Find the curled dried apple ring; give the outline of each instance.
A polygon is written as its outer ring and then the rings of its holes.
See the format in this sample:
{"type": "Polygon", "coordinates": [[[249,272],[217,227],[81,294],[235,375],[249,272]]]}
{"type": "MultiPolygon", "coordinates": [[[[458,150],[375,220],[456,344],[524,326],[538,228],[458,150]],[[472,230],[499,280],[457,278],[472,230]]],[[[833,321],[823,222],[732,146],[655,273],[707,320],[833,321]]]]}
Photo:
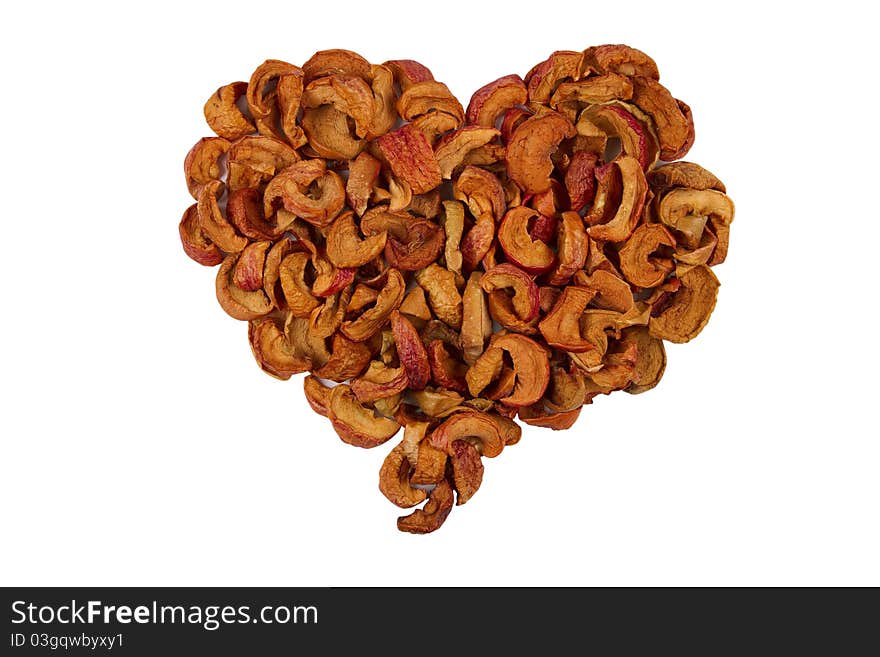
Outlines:
{"type": "Polygon", "coordinates": [[[344,321],[340,329],[345,336],[357,342],[365,341],[378,333],[389,319],[393,311],[399,307],[403,299],[406,285],[402,276],[397,269],[388,269],[385,287],[381,290],[373,307],[365,311],[355,319],[344,321]]]}
{"type": "Polygon", "coordinates": [[[488,458],[496,457],[501,453],[505,445],[504,437],[497,423],[490,414],[469,410],[463,410],[453,414],[435,429],[431,435],[431,442],[433,446],[445,452],[451,457],[454,453],[454,443],[461,440],[466,441],[473,445],[479,454],[488,458]]]}
{"type": "Polygon", "coordinates": [[[501,133],[493,127],[466,126],[442,137],[435,149],[435,156],[443,179],[450,179],[454,170],[462,165],[469,153],[487,144],[501,133]]]}
{"type": "Polygon", "coordinates": [[[249,84],[242,82],[235,82],[219,88],[206,102],[204,108],[205,119],[213,131],[219,136],[229,140],[234,140],[254,132],[256,128],[237,106],[238,99],[245,95],[249,84]]]}
{"type": "Polygon", "coordinates": [[[257,188],[269,181],[279,172],[301,159],[290,145],[272,137],[252,135],[239,139],[230,146],[227,154],[228,168],[228,188],[233,191],[245,188],[257,188]]]}
{"type": "Polygon", "coordinates": [[[292,375],[307,371],[312,368],[312,361],[296,351],[283,330],[273,318],[263,318],[250,321],[249,328],[249,339],[252,351],[257,362],[264,371],[276,378],[283,380],[289,379],[292,375]]]}
{"type": "Polygon", "coordinates": [[[264,213],[269,216],[279,203],[287,210],[311,224],[320,227],[326,227],[332,222],[343,208],[345,201],[345,193],[344,184],[340,176],[334,171],[327,170],[324,160],[313,159],[298,162],[288,167],[275,176],[267,186],[264,195],[264,213]]]}
{"type": "Polygon", "coordinates": [[[570,120],[561,114],[553,111],[527,118],[516,128],[507,146],[507,166],[509,177],[526,193],[539,193],[549,188],[551,184],[550,176],[554,168],[554,164],[551,158],[563,140],[574,136],[576,131],[570,120]]]}
{"type": "Polygon", "coordinates": [[[326,240],[327,257],[337,267],[343,268],[348,267],[357,268],[376,258],[385,248],[387,234],[384,232],[361,239],[358,235],[358,229],[355,224],[352,212],[345,212],[334,220],[327,233],[326,240]]]}
{"type": "Polygon", "coordinates": [[[579,319],[597,292],[586,287],[567,286],[563,290],[552,309],[537,326],[548,345],[569,352],[575,353],[588,351],[594,348],[593,344],[581,335],[579,319]]]}
{"type": "Polygon", "coordinates": [[[669,273],[676,269],[672,259],[657,255],[658,249],[664,246],[674,248],[676,243],[673,237],[666,228],[659,224],[644,224],[637,229],[619,251],[621,271],[629,282],[639,287],[652,288],[663,282],[669,273]]]}
{"type": "Polygon", "coordinates": [[[481,278],[480,283],[481,287],[489,294],[497,290],[508,288],[512,290],[513,295],[511,300],[513,309],[520,320],[528,323],[537,317],[540,309],[540,299],[537,285],[531,277],[521,269],[509,263],[502,263],[486,271],[481,278]]]}
{"type": "Polygon", "coordinates": [[[467,123],[494,128],[498,120],[508,109],[526,103],[528,96],[524,82],[519,75],[506,75],[478,89],[472,96],[466,112],[467,123]]]}
{"type": "Polygon", "coordinates": [[[207,266],[215,266],[223,262],[223,255],[216,245],[205,235],[200,226],[197,204],[192,204],[184,213],[179,226],[179,233],[184,252],[192,259],[200,264],[207,266]]]}
{"type": "Polygon", "coordinates": [[[372,361],[366,371],[359,377],[350,381],[352,391],[361,403],[370,403],[403,392],[409,384],[407,373],[403,367],[392,368],[379,361],[372,361]]]}
{"type": "Polygon", "coordinates": [[[302,70],[295,66],[279,60],[267,60],[254,70],[247,87],[246,98],[248,107],[261,135],[284,139],[284,135],[277,128],[280,114],[280,108],[277,101],[278,95],[278,88],[285,75],[302,76],[302,70]]]}
{"type": "Polygon", "coordinates": [[[680,287],[672,296],[661,312],[650,318],[649,331],[655,337],[675,343],[685,343],[697,336],[705,326],[714,308],[720,283],[710,268],[704,265],[697,265],[679,277],[680,287]]]}
{"type": "Polygon", "coordinates": [[[427,495],[424,489],[413,487],[411,480],[415,470],[412,464],[405,454],[403,441],[389,452],[380,470],[379,483],[379,488],[385,497],[394,504],[402,508],[408,508],[418,505],[426,499],[427,495]]]}
{"type": "Polygon", "coordinates": [[[444,479],[438,483],[430,492],[428,501],[422,509],[417,509],[410,515],[398,518],[397,523],[398,530],[410,533],[423,534],[435,531],[442,526],[452,509],[454,501],[454,494],[452,486],[444,479]]]}
{"type": "Polygon", "coordinates": [[[552,268],[556,261],[556,255],[550,247],[540,239],[533,239],[528,225],[541,217],[539,213],[527,207],[520,206],[511,209],[505,214],[498,231],[498,242],[508,260],[515,264],[527,272],[534,274],[542,273],[552,268]]]}
{"type": "Polygon", "coordinates": [[[217,274],[215,287],[217,299],[224,311],[233,318],[246,321],[260,318],[272,311],[273,306],[263,289],[243,289],[236,286],[233,281],[237,265],[242,254],[229,254],[221,264],[217,274]]]}
{"type": "MultiPolygon", "coordinates": [[[[639,162],[633,156],[621,155],[605,167],[613,167],[619,172],[622,185],[619,204],[611,207],[599,221],[591,224],[587,231],[593,239],[605,241],[620,242],[626,240],[635,228],[641,215],[648,188],[646,178],[639,162]]],[[[600,188],[603,183],[600,178],[600,188]]],[[[611,174],[609,170],[609,180],[611,174]]]]}
{"type": "Polygon", "coordinates": [[[427,266],[436,260],[444,245],[444,232],[439,226],[428,220],[409,220],[406,225],[406,233],[400,237],[394,235],[389,236],[384,246],[384,252],[385,258],[389,265],[403,271],[417,271],[427,266]]]}
{"type": "Polygon", "coordinates": [[[188,152],[184,162],[184,171],[188,189],[193,198],[198,200],[205,185],[210,182],[221,180],[223,170],[221,164],[221,160],[231,146],[229,141],[219,137],[207,137],[199,140],[188,152]]]}
{"type": "Polygon", "coordinates": [[[395,421],[389,418],[376,416],[372,410],[359,403],[348,385],[342,384],[331,389],[328,399],[328,416],[334,429],[343,441],[354,446],[365,448],[371,448],[376,447],[386,442],[398,432],[400,425],[395,421]]]}

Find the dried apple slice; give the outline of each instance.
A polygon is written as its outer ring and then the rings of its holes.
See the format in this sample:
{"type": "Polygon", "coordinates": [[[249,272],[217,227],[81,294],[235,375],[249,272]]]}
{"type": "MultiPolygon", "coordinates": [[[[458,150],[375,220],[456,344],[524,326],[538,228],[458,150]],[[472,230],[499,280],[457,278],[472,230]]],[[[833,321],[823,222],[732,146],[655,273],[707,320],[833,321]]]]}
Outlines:
{"type": "Polygon", "coordinates": [[[410,124],[399,129],[385,134],[378,138],[375,143],[379,152],[388,163],[396,177],[407,184],[415,194],[422,194],[430,191],[439,185],[442,180],[441,171],[433,150],[425,135],[410,124]]]}
{"type": "Polygon", "coordinates": [[[248,240],[237,233],[225,216],[218,204],[218,196],[222,193],[223,185],[222,181],[213,180],[204,184],[198,199],[197,208],[200,229],[218,248],[227,253],[238,253],[247,246],[248,240]]]}
{"type": "Polygon", "coordinates": [[[496,290],[511,289],[513,293],[512,306],[518,318],[524,322],[529,322],[537,317],[540,309],[540,299],[537,285],[531,277],[521,269],[509,263],[502,263],[486,271],[479,282],[483,290],[490,294],[496,290]]]}
{"type": "Polygon", "coordinates": [[[328,404],[328,416],[334,429],[342,440],[347,443],[358,447],[369,448],[378,446],[386,442],[398,432],[400,425],[395,421],[389,418],[376,416],[373,411],[359,403],[348,385],[342,384],[332,388],[329,395],[328,404]]]}
{"type": "Polygon", "coordinates": [[[467,441],[475,447],[478,453],[488,458],[496,457],[501,453],[505,445],[504,438],[498,424],[490,414],[471,410],[463,410],[453,414],[435,429],[431,435],[431,442],[433,446],[445,452],[452,457],[454,453],[454,442],[461,440],[467,441]]]}
{"type": "Polygon", "coordinates": [[[680,288],[672,294],[668,302],[660,313],[651,317],[649,324],[649,333],[655,337],[675,343],[685,343],[696,337],[706,325],[714,308],[720,283],[709,267],[699,264],[680,276],[680,288]]]}
{"type": "Polygon", "coordinates": [[[556,366],[551,369],[551,378],[547,393],[545,394],[544,403],[547,408],[554,412],[560,412],[569,411],[580,408],[586,401],[586,384],[585,375],[576,368],[565,368],[556,366]]]}
{"type": "Polygon", "coordinates": [[[445,235],[444,258],[447,269],[460,276],[462,272],[463,258],[461,248],[461,242],[464,226],[464,209],[461,203],[457,201],[448,200],[443,202],[443,216],[441,221],[445,235]]]}
{"type": "Polygon", "coordinates": [[[278,129],[280,109],[278,102],[278,87],[285,75],[302,76],[302,70],[291,64],[278,60],[267,60],[254,70],[247,87],[246,98],[248,107],[254,119],[260,134],[281,139],[285,137],[278,129]]]}
{"type": "Polygon", "coordinates": [[[527,87],[529,98],[533,103],[547,104],[559,84],[566,80],[575,80],[579,79],[582,67],[583,53],[571,51],[556,51],[546,60],[538,64],[529,71],[524,80],[527,87]]]}
{"type": "Polygon", "coordinates": [[[571,428],[579,417],[582,408],[578,408],[567,411],[555,412],[549,412],[544,409],[536,408],[537,405],[534,406],[518,408],[518,416],[523,422],[532,426],[547,428],[554,430],[563,430],[571,428]]]}
{"type": "Polygon", "coordinates": [[[631,236],[619,251],[621,271],[629,282],[639,287],[650,288],[657,286],[664,281],[668,274],[675,270],[675,266],[671,258],[658,255],[658,249],[665,247],[674,248],[676,243],[674,238],[665,227],[659,224],[644,224],[635,230],[631,236]]]}
{"type": "Polygon", "coordinates": [[[215,266],[223,262],[223,255],[216,245],[202,231],[199,223],[198,210],[198,205],[193,203],[184,213],[179,226],[179,234],[184,251],[191,259],[205,266],[215,266]]]}
{"type": "Polygon", "coordinates": [[[549,364],[547,352],[543,347],[533,340],[523,335],[515,334],[508,334],[500,337],[492,344],[496,347],[507,351],[511,358],[517,377],[515,388],[510,395],[499,400],[503,404],[516,407],[529,405],[534,403],[543,396],[549,381],[549,364]]]}
{"type": "Polygon", "coordinates": [[[265,213],[268,217],[279,202],[284,208],[313,225],[320,227],[326,227],[337,217],[345,202],[345,190],[341,177],[334,171],[327,171],[325,161],[321,159],[298,161],[275,176],[267,186],[264,193],[265,213]]]}
{"type": "Polygon", "coordinates": [[[670,162],[656,168],[648,175],[649,182],[652,188],[657,191],[664,191],[673,187],[683,187],[701,190],[713,189],[726,194],[726,189],[724,185],[714,174],[697,164],[684,161],[670,162]]]}
{"type": "Polygon", "coordinates": [[[351,341],[339,333],[334,333],[332,341],[332,348],[330,356],[324,365],[312,371],[320,378],[338,382],[342,382],[360,375],[367,369],[371,360],[371,351],[365,344],[351,341]]]}
{"type": "Polygon", "coordinates": [[[234,191],[247,188],[257,188],[270,181],[277,173],[300,160],[299,155],[290,145],[278,139],[259,135],[250,135],[235,141],[229,148],[227,156],[228,166],[228,178],[227,183],[230,190],[234,191]]]}
{"type": "Polygon", "coordinates": [[[572,211],[578,212],[592,202],[595,195],[596,186],[595,175],[596,164],[599,157],[594,153],[582,150],[573,153],[572,159],[566,171],[564,180],[569,197],[569,204],[572,211]]]}
{"type": "Polygon", "coordinates": [[[424,534],[436,531],[445,521],[452,509],[454,502],[454,494],[452,486],[444,479],[439,482],[429,494],[429,498],[423,509],[417,509],[410,515],[398,518],[397,523],[398,530],[409,533],[424,534]]]}
{"type": "Polygon", "coordinates": [[[533,274],[540,274],[552,268],[555,263],[556,256],[552,249],[540,240],[533,240],[529,233],[529,224],[540,216],[538,212],[526,207],[521,206],[510,209],[505,215],[498,230],[498,241],[508,260],[515,264],[527,272],[533,274]]]}
{"type": "Polygon", "coordinates": [[[487,213],[496,221],[500,221],[506,212],[507,202],[505,191],[497,176],[486,170],[475,166],[466,166],[454,181],[453,194],[456,199],[466,203],[472,215],[478,218],[487,213]]]}
{"type": "Polygon", "coordinates": [[[353,213],[349,211],[338,216],[328,230],[326,238],[326,244],[327,256],[334,265],[341,268],[350,267],[357,268],[376,258],[385,248],[387,236],[384,232],[361,239],[358,234],[358,229],[354,221],[353,213]]]}
{"type": "Polygon", "coordinates": [[[312,409],[317,413],[323,416],[327,417],[329,410],[329,397],[331,388],[323,385],[317,377],[313,375],[309,375],[304,378],[303,384],[305,396],[312,409]]]}
{"type": "Polygon", "coordinates": [[[421,287],[415,285],[407,294],[399,308],[400,312],[414,319],[424,322],[431,320],[433,316],[428,306],[424,291],[421,287]]]}
{"type": "Polygon", "coordinates": [[[565,285],[575,273],[584,267],[589,250],[589,241],[580,215],[574,211],[562,212],[560,228],[557,233],[557,265],[550,273],[547,280],[551,285],[558,286],[565,285]]]}
{"type": "Polygon", "coordinates": [[[431,371],[427,352],[421,338],[412,323],[403,315],[396,310],[390,314],[391,327],[399,359],[406,373],[409,383],[409,387],[413,390],[422,390],[427,384],[430,379],[431,371]]]}
{"type": "Polygon", "coordinates": [[[307,144],[307,139],[299,122],[302,95],[304,90],[304,74],[302,70],[294,67],[279,78],[276,87],[277,101],[280,112],[280,121],[282,131],[293,148],[299,148],[307,144]]]}
{"type": "Polygon", "coordinates": [[[312,293],[318,297],[329,297],[349,286],[354,280],[356,269],[352,267],[338,268],[328,259],[316,253],[311,259],[316,272],[315,280],[312,286],[312,293]]]}
{"type": "Polygon", "coordinates": [[[466,377],[470,393],[476,397],[493,380],[500,374],[503,363],[503,350],[510,355],[516,375],[516,382],[513,392],[499,400],[504,405],[515,407],[532,405],[543,396],[549,381],[549,363],[547,351],[535,341],[523,335],[511,333],[499,337],[493,341],[489,348],[481,355],[470,369],[466,377]]]}
{"type": "Polygon", "coordinates": [[[184,161],[184,171],[188,189],[193,198],[199,200],[203,186],[210,182],[220,180],[223,173],[221,165],[221,160],[231,146],[229,141],[219,137],[202,138],[190,149],[184,161]]]}
{"type": "Polygon", "coordinates": [[[204,116],[211,129],[219,136],[229,140],[234,140],[252,133],[256,131],[256,127],[242,112],[235,103],[245,94],[249,85],[245,82],[234,82],[219,88],[207,101],[204,106],[204,116]]]}
{"type": "Polygon", "coordinates": [[[694,126],[689,106],[675,99],[666,88],[654,79],[646,77],[637,76],[632,78],[633,86],[632,103],[652,118],[660,144],[660,158],[665,161],[678,160],[686,155],[694,141],[694,126]]]}
{"type": "Polygon", "coordinates": [[[384,66],[391,70],[394,76],[394,80],[401,88],[404,91],[414,84],[427,81],[433,81],[434,77],[429,69],[418,61],[406,59],[407,60],[391,60],[384,62],[384,66]]]}
{"type": "Polygon", "coordinates": [[[491,250],[495,236],[495,222],[491,213],[485,212],[478,216],[476,223],[465,235],[461,244],[462,261],[465,268],[469,270],[475,269],[491,250]]]}
{"type": "Polygon", "coordinates": [[[374,111],[374,102],[372,89],[362,77],[349,74],[336,74],[317,78],[307,84],[303,93],[301,101],[302,107],[306,109],[312,109],[325,105],[329,105],[351,118],[355,126],[355,133],[358,138],[363,138],[371,131],[374,111]]]}
{"type": "Polygon", "coordinates": [[[406,390],[409,383],[407,373],[403,367],[389,367],[381,361],[373,360],[367,370],[359,377],[352,380],[350,384],[352,391],[361,403],[369,403],[398,394],[406,390]]]}
{"type": "Polygon", "coordinates": [[[461,328],[461,338],[463,358],[468,365],[472,365],[483,352],[486,341],[492,333],[492,322],[481,283],[482,277],[482,272],[472,272],[465,287],[462,297],[463,309],[463,316],[461,328]]]}
{"type": "Polygon", "coordinates": [[[404,448],[403,442],[391,450],[383,462],[379,476],[379,488],[385,497],[394,504],[402,508],[408,508],[418,505],[426,499],[427,495],[425,490],[413,487],[411,480],[414,470],[413,466],[407,457],[404,448]]]}
{"type": "Polygon", "coordinates": [[[456,505],[465,504],[478,490],[482,481],[484,470],[480,454],[474,446],[465,440],[455,440],[453,444],[453,449],[450,457],[453,473],[453,481],[457,496],[456,505]]]}
{"type": "Polygon", "coordinates": [[[639,394],[655,387],[659,382],[665,370],[666,364],[666,354],[662,340],[651,335],[647,327],[637,326],[624,329],[622,340],[627,341],[632,341],[636,346],[637,357],[630,384],[624,389],[631,394],[639,394]]]}
{"type": "Polygon", "coordinates": [[[576,130],[571,121],[561,114],[553,111],[527,118],[516,128],[507,146],[507,164],[508,174],[525,193],[541,193],[551,186],[550,176],[554,168],[551,158],[563,140],[575,136],[576,130]]]}
{"type": "Polygon", "coordinates": [[[583,69],[600,73],[613,72],[628,76],[641,76],[659,79],[659,72],[656,64],[652,58],[643,52],[629,46],[621,44],[608,44],[587,48],[583,54],[583,69]]]}
{"type": "Polygon", "coordinates": [[[320,301],[312,294],[311,287],[307,279],[307,268],[310,263],[310,257],[308,253],[302,252],[295,252],[286,256],[281,262],[279,269],[279,278],[286,305],[294,317],[304,318],[309,316],[312,311],[320,305],[320,301]]]}
{"type": "Polygon", "coordinates": [[[350,163],[348,179],[346,183],[346,193],[349,204],[359,217],[363,216],[367,208],[373,189],[377,182],[381,168],[381,162],[366,152],[362,152],[350,163]]]}
{"type": "Polygon", "coordinates": [[[254,320],[249,323],[249,340],[254,357],[262,369],[273,377],[283,380],[288,380],[292,375],[307,371],[312,367],[312,361],[296,351],[295,346],[290,342],[282,329],[274,319],[268,318],[254,320]]]}
{"type": "Polygon", "coordinates": [[[420,410],[427,416],[431,418],[442,417],[447,415],[453,410],[458,408],[464,400],[461,394],[451,390],[435,389],[427,388],[420,391],[416,391],[412,393],[413,399],[420,410]]]}
{"type": "Polygon", "coordinates": [[[533,115],[533,111],[520,107],[513,107],[504,112],[500,128],[502,141],[505,145],[509,143],[517,127],[528,118],[533,115]]]}
{"type": "Polygon", "coordinates": [[[406,285],[402,276],[397,269],[388,269],[386,283],[378,295],[375,306],[367,310],[355,319],[344,321],[340,329],[349,339],[359,342],[367,340],[379,332],[388,320],[392,312],[399,307],[403,299],[406,285]]]}
{"type": "Polygon", "coordinates": [[[331,105],[323,105],[318,107],[303,110],[301,124],[309,146],[314,153],[320,157],[331,160],[356,158],[363,150],[367,142],[352,135],[348,116],[331,105]]]}
{"type": "Polygon", "coordinates": [[[608,73],[591,77],[575,82],[565,82],[559,85],[550,100],[549,105],[555,109],[559,109],[562,104],[573,101],[580,103],[591,104],[606,103],[616,100],[629,100],[633,94],[633,84],[628,77],[614,73],[608,73]]]}
{"type": "Polygon", "coordinates": [[[582,121],[589,121],[601,130],[609,137],[616,137],[620,139],[621,152],[636,158],[645,172],[657,161],[660,149],[657,138],[650,125],[650,118],[643,114],[637,107],[624,103],[608,103],[589,107],[580,114],[577,127],[580,134],[582,121]]]}
{"type": "Polygon", "coordinates": [[[468,367],[453,357],[443,340],[433,340],[429,345],[427,350],[433,382],[442,388],[459,392],[467,392],[467,384],[465,378],[468,367]]]}
{"type": "Polygon", "coordinates": [[[602,269],[596,269],[591,276],[579,271],[574,275],[574,282],[578,285],[588,287],[596,292],[590,305],[596,308],[614,311],[620,313],[626,313],[632,310],[635,302],[633,293],[629,284],[614,271],[602,269]]]}
{"type": "Polygon", "coordinates": [[[621,197],[620,202],[612,216],[606,220],[591,225],[587,230],[588,234],[594,239],[603,241],[620,242],[626,240],[631,234],[639,220],[647,193],[647,181],[641,166],[633,156],[621,155],[606,166],[615,168],[619,171],[622,184],[621,197]]]}
{"type": "Polygon", "coordinates": [[[581,335],[579,319],[597,292],[586,287],[574,286],[567,286],[563,290],[550,313],[537,325],[548,345],[569,352],[579,353],[588,351],[594,348],[593,344],[581,335]]]}
{"type": "Polygon", "coordinates": [[[524,82],[520,76],[515,74],[502,77],[481,87],[471,97],[466,113],[467,123],[481,126],[494,128],[499,118],[510,108],[526,103],[528,96],[524,82]]]}
{"type": "Polygon", "coordinates": [[[415,279],[419,286],[423,288],[427,294],[432,311],[437,318],[453,328],[460,329],[462,321],[462,298],[456,286],[455,275],[447,269],[433,263],[427,267],[415,273],[415,279]]]}
{"type": "Polygon", "coordinates": [[[368,79],[371,71],[371,65],[366,59],[357,53],[346,49],[329,49],[316,52],[302,67],[307,83],[319,77],[337,74],[345,74],[354,75],[368,79]]]}
{"type": "Polygon", "coordinates": [[[217,299],[224,311],[233,318],[246,321],[260,318],[272,311],[273,307],[271,302],[263,290],[243,290],[235,286],[232,279],[241,254],[230,254],[224,260],[218,269],[215,286],[217,299]]]}
{"type": "Polygon", "coordinates": [[[501,133],[493,127],[485,127],[469,125],[443,136],[435,148],[435,156],[443,179],[450,179],[454,170],[461,166],[466,157],[470,152],[487,144],[501,133]]]}
{"type": "Polygon", "coordinates": [[[436,260],[444,245],[444,233],[439,226],[428,220],[409,220],[406,225],[406,232],[403,237],[389,236],[384,246],[385,258],[389,265],[403,271],[416,271],[427,266],[436,260]]]}
{"type": "Polygon", "coordinates": [[[720,191],[679,188],[671,190],[660,201],[658,209],[658,217],[661,222],[675,231],[680,241],[685,247],[693,249],[699,246],[704,228],[709,221],[713,227],[728,226],[732,222],[735,212],[733,203],[727,195],[720,191]]]}
{"type": "Polygon", "coordinates": [[[397,105],[398,112],[403,119],[417,124],[420,118],[432,115],[440,117],[445,116],[449,122],[447,129],[456,129],[464,122],[464,111],[461,105],[445,84],[437,82],[432,79],[414,83],[405,89],[398,100],[397,105]]]}
{"type": "Polygon", "coordinates": [[[331,356],[326,343],[326,336],[315,334],[310,330],[310,323],[308,319],[295,317],[288,311],[285,321],[285,333],[295,352],[311,360],[313,369],[317,369],[325,365],[331,356]]]}

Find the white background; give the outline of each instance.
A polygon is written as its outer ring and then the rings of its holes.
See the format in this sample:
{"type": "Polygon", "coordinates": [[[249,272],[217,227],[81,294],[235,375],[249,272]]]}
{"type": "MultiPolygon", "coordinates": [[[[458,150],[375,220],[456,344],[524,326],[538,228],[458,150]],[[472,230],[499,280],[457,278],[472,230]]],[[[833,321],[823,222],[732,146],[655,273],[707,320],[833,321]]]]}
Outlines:
{"type": "Polygon", "coordinates": [[[130,6],[126,3],[6,3],[0,33],[3,93],[0,150],[2,270],[0,525],[0,584],[14,585],[880,585],[880,449],[877,425],[877,168],[876,41],[869,19],[841,1],[824,10],[762,3],[758,9],[700,3],[440,3],[244,2],[130,6]],[[191,144],[207,133],[201,105],[219,85],[247,77],[267,57],[302,63],[317,49],[349,47],[377,63],[394,57],[419,59],[466,104],[473,89],[506,73],[524,73],[554,50],[617,42],[634,45],[656,58],[664,84],[693,107],[698,139],[688,157],[720,175],[737,205],[728,262],[716,269],[723,286],[712,321],[694,343],[670,347],[667,373],[659,388],[638,397],[617,393],[586,408],[574,430],[556,433],[527,429],[522,442],[488,463],[481,492],[432,536],[403,535],[394,528],[398,512],[377,490],[378,469],[388,447],[367,451],[344,445],[303,399],[300,377],[283,384],[263,374],[251,359],[244,325],[226,316],[213,298],[213,272],[184,257],[176,225],[189,203],[181,163],[191,144]]]}

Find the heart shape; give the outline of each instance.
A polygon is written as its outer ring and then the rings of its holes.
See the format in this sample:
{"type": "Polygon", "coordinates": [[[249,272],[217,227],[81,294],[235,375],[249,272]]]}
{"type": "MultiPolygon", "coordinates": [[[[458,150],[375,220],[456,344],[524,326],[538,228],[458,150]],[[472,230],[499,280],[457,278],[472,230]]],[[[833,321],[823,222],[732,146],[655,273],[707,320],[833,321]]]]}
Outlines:
{"type": "Polygon", "coordinates": [[[248,322],[251,347],[259,367],[280,380],[305,371],[304,390],[312,409],[328,418],[342,441],[368,449],[386,443],[404,426],[403,439],[388,455],[380,471],[380,491],[401,508],[425,505],[397,521],[400,530],[422,534],[440,528],[455,503],[464,505],[482,484],[482,458],[493,458],[521,438],[520,421],[556,430],[570,428],[594,396],[620,390],[638,394],[656,386],[665,368],[664,340],[686,343],[703,329],[714,307],[719,284],[710,267],[724,262],[734,207],[721,181],[697,164],[679,161],[695,141],[691,109],[660,84],[656,63],[643,52],[620,44],[556,52],[524,76],[504,76],[474,92],[467,109],[423,65],[408,59],[374,65],[350,50],[321,51],[300,67],[272,59],[258,67],[249,81],[222,86],[204,105],[205,118],[217,136],[200,139],[184,160],[187,185],[196,202],[185,211],[178,230],[186,254],[205,266],[218,266],[216,298],[231,317],[248,322]]]}

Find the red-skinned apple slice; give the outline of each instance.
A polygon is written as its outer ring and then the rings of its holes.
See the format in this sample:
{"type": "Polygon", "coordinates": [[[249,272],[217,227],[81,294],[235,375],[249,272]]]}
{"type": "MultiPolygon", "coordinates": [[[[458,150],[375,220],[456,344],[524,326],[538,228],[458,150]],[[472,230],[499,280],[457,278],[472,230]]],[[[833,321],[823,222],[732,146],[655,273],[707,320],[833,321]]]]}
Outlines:
{"type": "Polygon", "coordinates": [[[523,322],[529,322],[538,316],[540,308],[540,298],[538,288],[533,279],[523,270],[509,263],[502,263],[485,272],[480,281],[481,287],[488,293],[501,289],[508,288],[513,290],[512,304],[517,315],[523,322]]]}
{"type": "Polygon", "coordinates": [[[556,257],[553,251],[543,241],[533,240],[529,234],[529,225],[530,221],[538,218],[539,213],[527,207],[519,206],[508,211],[501,223],[498,233],[498,240],[508,260],[527,272],[533,274],[538,274],[547,271],[553,267],[556,257]]]}
{"type": "Polygon", "coordinates": [[[414,390],[423,390],[430,379],[431,370],[427,352],[419,335],[412,323],[396,309],[391,315],[391,326],[395,341],[399,360],[406,372],[409,382],[409,387],[414,390]]]}

